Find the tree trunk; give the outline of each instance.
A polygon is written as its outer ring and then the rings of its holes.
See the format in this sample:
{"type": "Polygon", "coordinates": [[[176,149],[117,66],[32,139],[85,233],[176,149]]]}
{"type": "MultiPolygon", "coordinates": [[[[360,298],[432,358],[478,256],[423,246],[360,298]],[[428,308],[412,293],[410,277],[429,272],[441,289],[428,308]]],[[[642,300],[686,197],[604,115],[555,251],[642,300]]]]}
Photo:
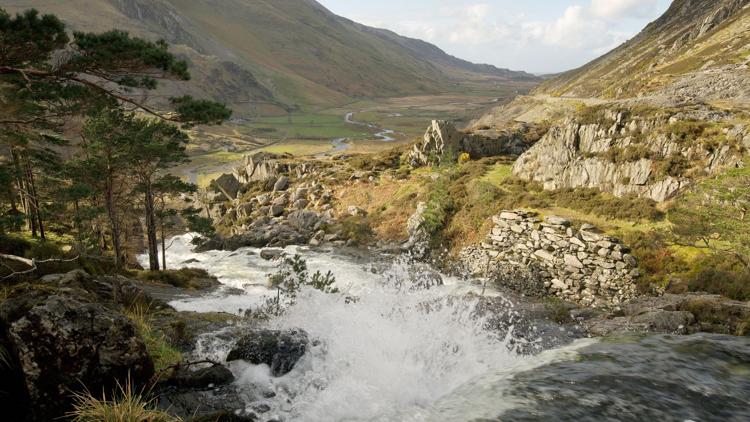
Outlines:
{"type": "Polygon", "coordinates": [[[110,228],[112,236],[112,244],[115,256],[115,264],[117,269],[121,269],[123,265],[121,245],[121,230],[119,221],[115,207],[114,190],[114,182],[111,170],[107,176],[106,185],[106,191],[105,204],[110,224],[110,228]]]}
{"type": "Polygon", "coordinates": [[[157,237],[154,204],[154,200],[151,185],[148,183],[144,183],[144,203],[146,222],[149,259],[150,271],[159,271],[160,269],[158,256],[159,252],[157,237]]]}
{"type": "Polygon", "coordinates": [[[32,167],[30,159],[28,158],[28,154],[24,154],[24,159],[26,168],[26,172],[28,193],[31,199],[32,211],[33,211],[32,216],[36,221],[40,239],[44,241],[46,239],[39,201],[32,167]]]}
{"type": "Polygon", "coordinates": [[[161,228],[161,239],[162,261],[162,269],[166,271],[167,270],[166,255],[165,235],[165,231],[163,222],[162,221],[161,228]]]}
{"type": "Polygon", "coordinates": [[[83,252],[84,249],[83,244],[83,237],[81,220],[80,211],[79,200],[75,198],[74,202],[75,220],[75,225],[76,227],[78,248],[79,252],[83,252]]]}
{"type": "Polygon", "coordinates": [[[20,201],[23,209],[24,214],[26,217],[26,223],[29,231],[31,231],[33,237],[37,237],[36,228],[36,221],[33,217],[32,208],[30,201],[29,192],[26,182],[25,173],[22,169],[21,162],[21,152],[13,148],[11,155],[15,171],[16,183],[18,187],[20,201]]]}

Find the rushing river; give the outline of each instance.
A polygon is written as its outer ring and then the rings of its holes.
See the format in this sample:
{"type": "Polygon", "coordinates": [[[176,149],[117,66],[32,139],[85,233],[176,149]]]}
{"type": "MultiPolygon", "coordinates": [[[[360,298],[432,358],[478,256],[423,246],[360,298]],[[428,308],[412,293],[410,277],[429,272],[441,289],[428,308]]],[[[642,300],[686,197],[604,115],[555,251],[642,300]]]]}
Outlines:
{"type": "MultiPolygon", "coordinates": [[[[333,271],[342,294],[329,295],[316,291],[303,291],[296,305],[269,325],[269,329],[303,328],[316,342],[290,374],[272,379],[268,367],[234,363],[231,367],[241,388],[275,392],[264,404],[271,410],[263,414],[264,420],[301,421],[529,421],[541,420],[614,421],[750,421],[750,339],[703,335],[686,337],[668,336],[640,336],[600,339],[578,339],[560,347],[520,354],[518,338],[531,339],[536,327],[525,327],[523,334],[515,324],[519,311],[498,292],[483,289],[481,284],[443,276],[444,285],[423,290],[415,286],[415,267],[401,260],[373,259],[367,255],[289,248],[286,253],[303,255],[311,270],[333,271]],[[491,300],[495,305],[492,313],[479,312],[483,300],[491,300]],[[496,321],[504,321],[499,330],[496,321]]],[[[185,266],[204,268],[219,278],[226,288],[204,296],[175,300],[170,304],[179,310],[228,312],[240,314],[257,306],[274,293],[266,287],[267,275],[274,272],[278,263],[262,260],[257,249],[248,248],[233,252],[218,251],[196,254],[190,251],[189,236],[176,237],[166,256],[172,267],[185,266]]],[[[202,338],[199,354],[223,360],[233,344],[223,336],[202,338]]]]}

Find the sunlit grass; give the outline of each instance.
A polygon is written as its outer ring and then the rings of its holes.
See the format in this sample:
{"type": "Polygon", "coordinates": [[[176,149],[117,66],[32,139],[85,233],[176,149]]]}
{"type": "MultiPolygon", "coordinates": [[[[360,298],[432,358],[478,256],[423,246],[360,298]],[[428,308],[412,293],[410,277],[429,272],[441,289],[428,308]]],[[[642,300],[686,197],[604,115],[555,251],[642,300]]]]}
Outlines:
{"type": "Polygon", "coordinates": [[[325,153],[332,150],[333,147],[330,140],[289,140],[260,149],[262,151],[277,154],[290,154],[296,156],[310,156],[325,153]]]}
{"type": "Polygon", "coordinates": [[[144,340],[148,353],[153,359],[156,372],[158,373],[181,362],[183,357],[180,352],[170,345],[168,340],[163,334],[156,331],[152,325],[151,310],[148,306],[137,305],[126,312],[127,316],[133,321],[144,340]]]}
{"type": "Polygon", "coordinates": [[[512,176],[512,164],[494,164],[488,171],[480,180],[485,181],[499,187],[508,179],[512,176]]]}
{"type": "Polygon", "coordinates": [[[156,409],[155,400],[146,398],[143,394],[135,391],[129,381],[123,386],[118,383],[118,389],[109,397],[103,393],[101,397],[96,397],[89,392],[77,393],[73,395],[73,409],[67,416],[74,422],[179,422],[183,420],[156,409]]]}

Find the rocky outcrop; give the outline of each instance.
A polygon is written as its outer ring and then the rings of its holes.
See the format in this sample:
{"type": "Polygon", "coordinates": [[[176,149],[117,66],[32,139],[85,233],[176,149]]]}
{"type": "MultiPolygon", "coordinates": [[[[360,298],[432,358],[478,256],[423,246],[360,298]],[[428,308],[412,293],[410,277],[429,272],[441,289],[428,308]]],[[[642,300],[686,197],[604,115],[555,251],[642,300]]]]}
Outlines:
{"type": "Polygon", "coordinates": [[[154,374],[154,365],[136,328],[127,317],[100,302],[119,289],[103,280],[95,281],[78,273],[72,273],[66,276],[15,289],[0,307],[0,329],[6,348],[11,354],[20,374],[21,388],[27,395],[30,402],[31,420],[54,420],[69,411],[71,393],[87,390],[93,392],[114,391],[118,383],[124,385],[129,382],[136,386],[145,385],[154,374]],[[91,290],[82,288],[81,278],[86,278],[91,290]]]}
{"type": "Polygon", "coordinates": [[[750,335],[750,304],[727,299],[720,296],[701,293],[690,293],[686,294],[667,294],[657,297],[642,297],[606,312],[590,312],[590,310],[575,310],[571,313],[574,319],[581,324],[589,335],[600,337],[616,333],[637,332],[672,334],[690,334],[705,332],[741,336],[750,335]]]}
{"type": "Polygon", "coordinates": [[[451,122],[440,120],[433,120],[426,132],[422,141],[415,145],[409,157],[410,162],[414,167],[437,163],[447,154],[457,156],[462,153],[468,153],[472,159],[504,155],[519,155],[526,151],[535,140],[529,140],[523,130],[511,131],[499,134],[495,137],[487,137],[459,132],[451,122]]]}
{"type": "Polygon", "coordinates": [[[226,357],[228,362],[242,360],[256,365],[265,364],[269,366],[273,376],[280,377],[290,372],[305,353],[309,342],[307,333],[301,330],[278,331],[266,330],[255,330],[242,337],[226,357]]]}
{"type": "Polygon", "coordinates": [[[325,163],[287,160],[288,156],[260,153],[246,159],[245,166],[234,170],[234,174],[226,174],[211,183],[219,192],[212,195],[195,196],[197,200],[210,210],[209,214],[214,221],[220,235],[203,243],[197,250],[225,249],[232,250],[246,246],[261,247],[270,246],[274,247],[305,244],[318,245],[327,238],[327,233],[321,231],[333,221],[333,189],[324,183],[332,178],[332,172],[325,163]]]}
{"type": "Polygon", "coordinates": [[[585,225],[579,230],[574,229],[569,221],[558,217],[548,217],[542,222],[535,214],[522,211],[507,211],[493,218],[495,226],[485,242],[478,246],[468,248],[461,253],[462,260],[470,272],[488,277],[502,285],[525,294],[538,296],[549,295],[586,306],[608,307],[622,303],[636,297],[635,278],[639,275],[635,258],[629,254],[629,250],[616,239],[602,235],[593,226],[585,225]]]}
{"type": "Polygon", "coordinates": [[[678,131],[681,123],[705,118],[709,124],[720,124],[715,121],[725,119],[726,115],[715,115],[708,112],[699,115],[682,113],[645,119],[635,117],[629,118],[627,113],[607,110],[597,117],[597,123],[585,124],[570,119],[552,129],[537,143],[517,160],[513,167],[513,174],[522,179],[540,183],[548,190],[571,188],[596,188],[617,196],[634,195],[660,202],[670,199],[692,183],[691,173],[700,174],[713,174],[729,167],[741,165],[743,134],[713,139],[682,139],[681,134],[670,133],[670,128],[676,127],[678,131]]]}
{"type": "Polygon", "coordinates": [[[287,166],[278,160],[284,157],[273,154],[260,152],[254,155],[245,157],[245,161],[243,166],[238,167],[233,170],[234,177],[241,183],[245,184],[256,181],[266,181],[277,178],[282,174],[287,171],[287,166]]]}
{"type": "Polygon", "coordinates": [[[211,184],[214,189],[223,195],[223,200],[232,200],[236,199],[242,186],[235,176],[228,174],[224,174],[212,182],[211,184]]]}
{"type": "Polygon", "coordinates": [[[418,202],[416,212],[411,215],[407,221],[407,231],[409,238],[403,246],[403,250],[411,252],[416,257],[421,257],[426,253],[430,239],[430,235],[424,227],[425,218],[425,214],[427,210],[427,204],[424,202],[418,202]]]}

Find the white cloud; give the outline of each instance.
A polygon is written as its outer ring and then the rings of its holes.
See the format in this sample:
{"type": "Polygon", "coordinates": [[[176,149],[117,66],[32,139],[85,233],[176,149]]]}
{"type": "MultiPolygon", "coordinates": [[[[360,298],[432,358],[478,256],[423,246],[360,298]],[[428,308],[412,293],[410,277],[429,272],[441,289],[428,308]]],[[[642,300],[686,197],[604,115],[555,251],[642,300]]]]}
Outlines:
{"type": "MultiPolygon", "coordinates": [[[[434,43],[451,54],[476,62],[491,63],[503,67],[536,71],[557,71],[578,66],[616,47],[633,35],[650,19],[669,5],[670,0],[569,0],[566,8],[552,7],[542,13],[537,6],[521,7],[512,0],[419,0],[415,5],[430,1],[433,7],[416,7],[410,9],[399,6],[400,15],[390,13],[395,9],[383,8],[388,14],[371,14],[367,16],[349,16],[360,22],[379,27],[386,27],[400,34],[434,43]]],[[[550,0],[537,0],[545,3],[550,0]]]]}
{"type": "Polygon", "coordinates": [[[537,21],[523,23],[523,33],[527,43],[541,42],[546,45],[569,48],[594,48],[604,43],[609,43],[608,39],[602,39],[607,37],[606,27],[602,21],[591,19],[585,8],[579,5],[568,7],[560,17],[551,22],[537,21]]]}
{"type": "Polygon", "coordinates": [[[659,0],[592,0],[590,8],[592,15],[599,18],[612,20],[613,19],[636,18],[641,18],[650,16],[654,12],[659,0]]]}

